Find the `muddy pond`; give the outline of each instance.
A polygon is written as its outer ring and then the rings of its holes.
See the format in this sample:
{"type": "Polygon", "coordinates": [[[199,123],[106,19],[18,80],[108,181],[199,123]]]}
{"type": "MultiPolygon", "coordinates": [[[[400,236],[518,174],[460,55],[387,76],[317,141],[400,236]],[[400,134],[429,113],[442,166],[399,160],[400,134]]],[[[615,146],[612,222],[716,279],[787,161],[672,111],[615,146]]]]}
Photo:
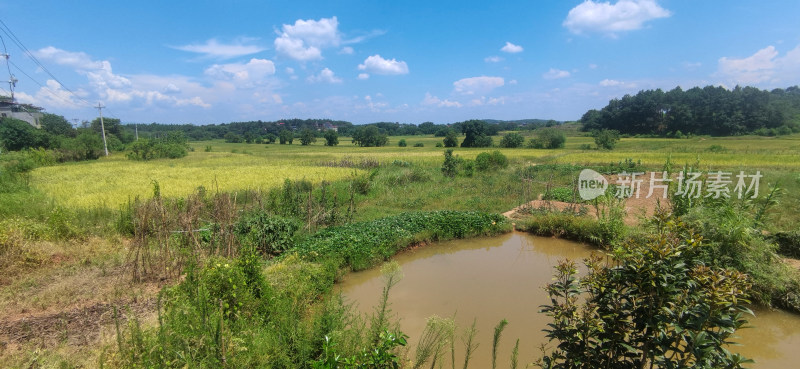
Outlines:
{"type": "MultiPolygon", "coordinates": [[[[413,349],[429,316],[454,317],[461,333],[476,320],[478,332],[476,337],[480,345],[470,361],[470,367],[477,368],[491,367],[491,349],[493,328],[503,318],[510,322],[503,332],[498,351],[498,367],[509,367],[510,357],[516,339],[520,340],[519,361],[521,368],[542,355],[538,347],[547,342],[542,330],[549,321],[548,317],[538,312],[540,305],[547,303],[547,296],[542,287],[551,281],[554,265],[561,259],[581,260],[592,252],[592,248],[571,241],[533,236],[516,232],[496,237],[441,242],[401,253],[394,258],[402,267],[404,277],[390,292],[391,311],[399,318],[401,330],[410,336],[409,345],[413,349]]],[[[740,346],[729,348],[757,361],[748,367],[763,369],[797,367],[800,357],[800,316],[779,311],[755,310],[756,316],[749,319],[751,328],[738,331],[740,346]]],[[[377,303],[384,284],[378,267],[371,270],[349,274],[339,286],[347,301],[355,303],[360,312],[370,313],[377,303]]],[[[463,345],[457,336],[456,343],[456,367],[463,366],[463,345]]],[[[445,367],[449,367],[450,358],[448,353],[445,367]]]]}

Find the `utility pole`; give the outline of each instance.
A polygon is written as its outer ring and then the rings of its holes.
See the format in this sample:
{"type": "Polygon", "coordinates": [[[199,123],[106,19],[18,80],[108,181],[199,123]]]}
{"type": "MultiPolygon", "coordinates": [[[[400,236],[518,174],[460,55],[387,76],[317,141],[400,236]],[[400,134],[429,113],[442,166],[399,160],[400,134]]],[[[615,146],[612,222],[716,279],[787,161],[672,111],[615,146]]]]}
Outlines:
{"type": "Polygon", "coordinates": [[[102,109],[106,106],[103,106],[99,101],[98,104],[95,108],[97,108],[99,112],[100,121],[101,125],[101,129],[104,147],[105,152],[105,156],[108,156],[109,154],[107,147],[106,138],[103,119],[102,113],[102,109]]]}
{"type": "Polygon", "coordinates": [[[138,123],[135,123],[135,139],[137,142],[139,138],[138,137],[138,123]]]}

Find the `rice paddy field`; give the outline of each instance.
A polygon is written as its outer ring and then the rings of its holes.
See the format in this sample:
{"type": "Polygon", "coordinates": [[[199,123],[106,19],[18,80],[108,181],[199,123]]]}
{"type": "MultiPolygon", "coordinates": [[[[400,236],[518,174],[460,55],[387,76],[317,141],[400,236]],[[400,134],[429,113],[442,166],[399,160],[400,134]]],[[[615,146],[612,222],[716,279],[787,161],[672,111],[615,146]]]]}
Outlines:
{"type": "MultiPolygon", "coordinates": [[[[94,161],[39,168],[33,172],[31,183],[59,205],[76,208],[117,207],[132,198],[153,195],[154,180],[158,183],[163,196],[186,196],[201,186],[208,190],[230,191],[241,190],[267,190],[281,185],[284,180],[334,181],[363,173],[363,169],[340,166],[343,161],[357,163],[367,160],[384,164],[400,161],[430,169],[433,175],[441,165],[443,148],[434,147],[442,138],[427,136],[390,137],[388,146],[376,148],[355,147],[347,138],[341,138],[339,146],[325,147],[321,139],[314,144],[306,146],[298,145],[226,143],[221,141],[191,142],[193,150],[186,158],[173,160],[167,159],[142,162],[128,160],[120,153],[94,161]],[[399,139],[406,139],[407,147],[397,147],[399,139]]],[[[455,149],[455,154],[466,159],[474,159],[481,151],[500,150],[515,166],[548,163],[563,163],[577,165],[607,165],[630,160],[650,169],[660,169],[668,159],[676,166],[693,165],[704,171],[709,170],[763,172],[767,184],[779,183],[787,192],[787,200],[796,206],[800,185],[800,135],[779,137],[760,137],[752,136],[727,138],[698,137],[686,139],[638,138],[623,138],[613,152],[581,148],[594,143],[591,137],[569,136],[565,148],[554,150],[487,148],[455,149]]],[[[413,208],[414,202],[404,204],[413,208]]]]}

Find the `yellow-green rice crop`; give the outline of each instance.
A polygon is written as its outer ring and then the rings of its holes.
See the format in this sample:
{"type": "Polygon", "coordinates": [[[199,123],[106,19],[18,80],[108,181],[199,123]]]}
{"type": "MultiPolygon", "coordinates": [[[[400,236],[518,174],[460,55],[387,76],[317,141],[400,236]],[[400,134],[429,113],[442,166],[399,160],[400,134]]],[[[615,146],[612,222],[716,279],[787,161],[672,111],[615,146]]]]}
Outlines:
{"type": "Polygon", "coordinates": [[[158,160],[146,162],[126,160],[119,154],[103,160],[39,168],[34,171],[32,181],[36,187],[52,197],[61,205],[78,208],[105,207],[115,208],[136,196],[152,196],[153,181],[158,181],[163,196],[186,196],[202,186],[211,191],[228,191],[245,189],[266,190],[280,185],[286,179],[298,180],[305,179],[314,182],[337,180],[352,175],[356,170],[349,168],[336,168],[294,164],[289,160],[273,160],[264,157],[242,154],[193,152],[186,158],[175,160],[158,160]]]}

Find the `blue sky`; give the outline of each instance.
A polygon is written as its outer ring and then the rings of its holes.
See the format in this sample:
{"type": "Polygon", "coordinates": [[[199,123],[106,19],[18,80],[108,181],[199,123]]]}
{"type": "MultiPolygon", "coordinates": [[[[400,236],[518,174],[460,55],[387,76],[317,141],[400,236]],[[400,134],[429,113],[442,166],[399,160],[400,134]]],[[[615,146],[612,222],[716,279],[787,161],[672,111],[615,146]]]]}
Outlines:
{"type": "MultiPolygon", "coordinates": [[[[380,121],[449,123],[473,118],[514,119],[532,118],[575,120],[591,108],[602,108],[610,99],[646,89],[740,84],[772,89],[800,84],[800,1],[635,0],[591,1],[570,0],[486,1],[335,1],[313,2],[289,1],[76,1],[0,0],[1,35],[10,55],[10,69],[18,80],[15,97],[71,119],[93,119],[98,112],[89,106],[102,102],[107,108],[104,113],[129,122],[190,123],[200,124],[290,118],[329,118],[361,123],[380,121]],[[45,71],[23,52],[10,33],[45,67],[45,71]]],[[[0,84],[0,94],[8,94],[9,84],[0,84]]]]}

